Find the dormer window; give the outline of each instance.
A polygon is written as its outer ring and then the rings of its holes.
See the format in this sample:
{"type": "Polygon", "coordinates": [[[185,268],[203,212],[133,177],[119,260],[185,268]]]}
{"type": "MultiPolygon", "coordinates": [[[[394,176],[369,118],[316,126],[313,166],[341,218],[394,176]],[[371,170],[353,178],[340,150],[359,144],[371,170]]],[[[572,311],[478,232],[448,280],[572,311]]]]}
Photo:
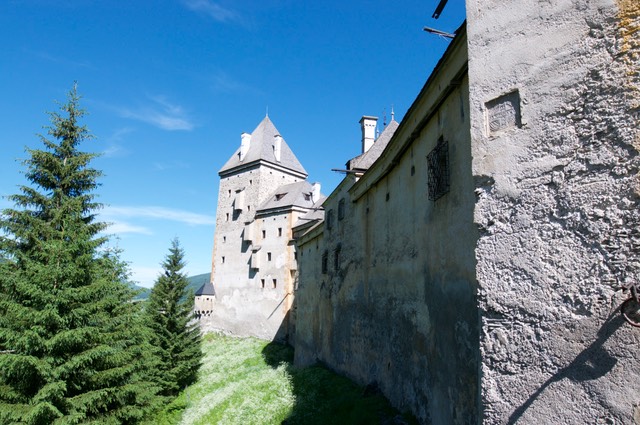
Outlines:
{"type": "Polygon", "coordinates": [[[307,201],[311,201],[311,194],[309,193],[305,193],[304,196],[304,200],[307,201]]]}
{"type": "Polygon", "coordinates": [[[286,194],[287,193],[284,193],[280,194],[276,194],[275,196],[275,200],[278,201],[282,199],[286,194]]]}

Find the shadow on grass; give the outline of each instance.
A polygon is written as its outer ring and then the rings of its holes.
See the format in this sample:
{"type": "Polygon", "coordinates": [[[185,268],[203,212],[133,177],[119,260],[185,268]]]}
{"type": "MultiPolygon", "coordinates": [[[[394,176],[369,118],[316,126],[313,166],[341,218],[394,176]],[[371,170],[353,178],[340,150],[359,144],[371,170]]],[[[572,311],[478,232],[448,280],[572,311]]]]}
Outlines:
{"type": "Polygon", "coordinates": [[[348,379],[334,373],[321,365],[299,368],[293,366],[293,350],[290,346],[276,342],[271,342],[263,349],[262,354],[266,363],[274,368],[284,366],[291,377],[291,385],[295,398],[295,402],[290,415],[281,423],[287,425],[366,425],[370,424],[391,425],[418,424],[414,418],[402,415],[392,407],[383,395],[374,386],[360,387],[348,379]]]}

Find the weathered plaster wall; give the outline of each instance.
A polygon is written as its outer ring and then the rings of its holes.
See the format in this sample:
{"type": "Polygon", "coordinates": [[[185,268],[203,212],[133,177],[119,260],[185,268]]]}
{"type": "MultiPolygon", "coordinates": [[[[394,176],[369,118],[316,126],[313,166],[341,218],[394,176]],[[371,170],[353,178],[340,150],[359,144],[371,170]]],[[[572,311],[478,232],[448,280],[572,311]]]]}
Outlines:
{"type": "Polygon", "coordinates": [[[317,360],[363,384],[375,383],[395,406],[412,411],[425,424],[476,424],[478,416],[478,331],[474,251],[477,235],[473,221],[474,192],[472,179],[466,70],[466,40],[458,39],[449,54],[403,121],[385,152],[354,186],[350,176],[325,201],[325,226],[322,235],[301,240],[300,285],[297,294],[296,364],[308,364],[317,360]],[[435,202],[427,198],[428,167],[426,158],[441,137],[449,143],[451,191],[435,202]],[[339,201],[344,198],[346,202],[345,218],[338,218],[339,201]],[[329,209],[334,211],[333,225],[328,229],[326,219],[329,209]],[[326,274],[320,270],[324,251],[328,261],[326,274]]]}
{"type": "Polygon", "coordinates": [[[540,1],[468,0],[469,72],[473,169],[477,198],[475,220],[481,232],[476,251],[481,321],[482,389],[483,418],[485,423],[553,423],[574,424],[597,423],[625,424],[640,423],[640,353],[640,330],[625,324],[616,309],[627,296],[613,290],[626,280],[638,278],[638,222],[638,83],[640,56],[638,33],[640,3],[634,0],[564,0],[540,1]]]}

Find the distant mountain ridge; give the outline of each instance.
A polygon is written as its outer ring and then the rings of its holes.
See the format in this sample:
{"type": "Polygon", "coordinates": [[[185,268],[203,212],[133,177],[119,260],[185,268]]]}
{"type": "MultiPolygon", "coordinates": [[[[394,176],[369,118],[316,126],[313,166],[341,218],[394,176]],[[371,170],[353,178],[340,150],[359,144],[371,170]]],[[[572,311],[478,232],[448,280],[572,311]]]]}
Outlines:
{"type": "MultiPolygon", "coordinates": [[[[209,281],[210,277],[210,273],[204,273],[197,275],[188,277],[189,284],[186,289],[187,292],[192,291],[190,292],[194,293],[205,283],[209,281]]],[[[149,296],[151,289],[143,287],[137,285],[133,285],[133,289],[140,292],[134,299],[135,301],[146,300],[149,296]]]]}

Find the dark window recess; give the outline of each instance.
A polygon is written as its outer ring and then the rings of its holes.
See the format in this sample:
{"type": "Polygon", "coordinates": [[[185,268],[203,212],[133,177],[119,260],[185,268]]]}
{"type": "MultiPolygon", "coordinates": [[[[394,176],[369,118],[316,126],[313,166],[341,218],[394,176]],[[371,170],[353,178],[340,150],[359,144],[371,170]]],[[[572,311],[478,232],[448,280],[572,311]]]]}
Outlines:
{"type": "Polygon", "coordinates": [[[341,199],[340,200],[338,206],[338,220],[342,220],[344,218],[345,214],[345,199],[343,198],[341,199]]]}
{"type": "Polygon", "coordinates": [[[282,228],[278,228],[278,236],[281,237],[282,235],[282,228]]]}
{"type": "Polygon", "coordinates": [[[322,258],[321,269],[323,274],[326,274],[328,269],[328,254],[326,251],[322,254],[322,258]]]}
{"type": "Polygon", "coordinates": [[[263,239],[266,238],[266,230],[262,230],[262,237],[263,239]]]}
{"type": "Polygon", "coordinates": [[[311,194],[307,193],[303,194],[304,196],[304,200],[307,201],[311,201],[311,194]]]}
{"type": "Polygon", "coordinates": [[[340,268],[340,261],[341,247],[338,247],[334,252],[334,268],[337,272],[340,268]]]}
{"type": "Polygon", "coordinates": [[[270,261],[271,261],[272,257],[271,252],[268,252],[267,255],[267,260],[270,261]]]}
{"type": "Polygon", "coordinates": [[[277,279],[273,279],[273,288],[274,290],[277,286],[277,279]]]}
{"type": "Polygon", "coordinates": [[[226,257],[222,256],[222,261],[223,265],[225,262],[225,258],[226,257]]]}
{"type": "Polygon", "coordinates": [[[265,287],[265,279],[261,279],[261,288],[264,289],[265,287]]]}
{"type": "Polygon", "coordinates": [[[410,172],[412,177],[413,176],[415,175],[415,166],[412,165],[411,168],[410,172]]]}
{"type": "Polygon", "coordinates": [[[333,225],[333,210],[328,210],[326,216],[326,226],[328,230],[332,229],[333,225]]]}
{"type": "Polygon", "coordinates": [[[447,193],[450,187],[450,171],[448,149],[448,142],[445,142],[442,137],[440,137],[436,146],[427,156],[428,168],[428,189],[429,199],[435,201],[447,193]]]}
{"type": "Polygon", "coordinates": [[[275,200],[278,201],[282,199],[286,194],[287,193],[282,193],[284,194],[276,194],[275,196],[275,200]]]}

